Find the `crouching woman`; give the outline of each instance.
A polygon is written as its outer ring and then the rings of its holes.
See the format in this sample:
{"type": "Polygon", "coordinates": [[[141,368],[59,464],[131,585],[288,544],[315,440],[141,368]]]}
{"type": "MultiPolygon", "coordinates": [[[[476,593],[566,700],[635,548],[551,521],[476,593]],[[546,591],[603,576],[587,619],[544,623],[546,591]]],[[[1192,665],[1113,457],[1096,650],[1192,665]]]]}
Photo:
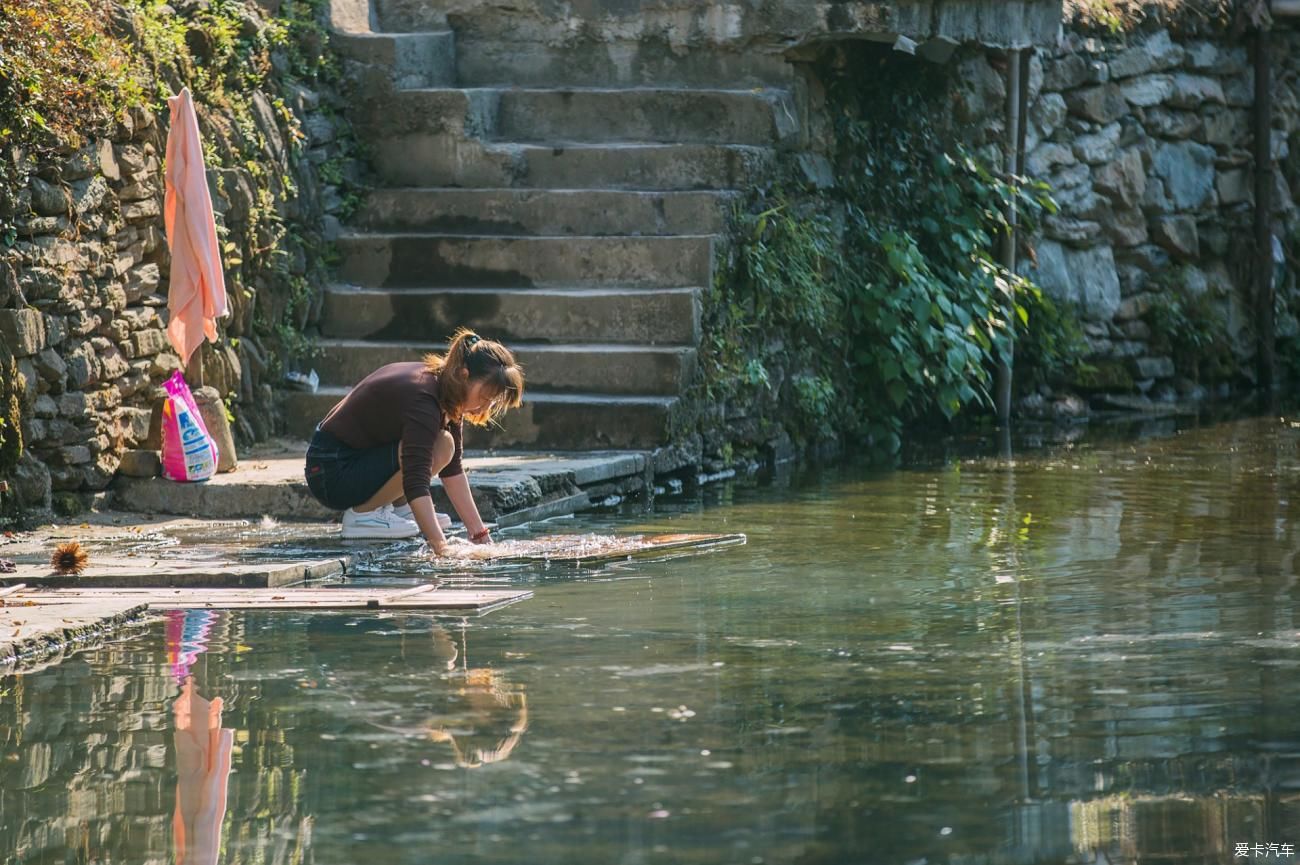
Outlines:
{"type": "Polygon", "coordinates": [[[421,361],[392,363],[378,368],[355,386],[317,426],[306,455],[305,478],[312,495],[328,507],[343,511],[342,532],[343,538],[406,538],[422,534],[433,554],[445,556],[448,546],[445,532],[451,520],[435,512],[430,490],[431,477],[437,473],[472,542],[484,543],[492,541],[476,507],[462,463],[464,421],[483,427],[506,410],[520,406],[524,389],[523,371],[507,348],[463,328],[457,331],[445,355],[429,354],[421,361]]]}

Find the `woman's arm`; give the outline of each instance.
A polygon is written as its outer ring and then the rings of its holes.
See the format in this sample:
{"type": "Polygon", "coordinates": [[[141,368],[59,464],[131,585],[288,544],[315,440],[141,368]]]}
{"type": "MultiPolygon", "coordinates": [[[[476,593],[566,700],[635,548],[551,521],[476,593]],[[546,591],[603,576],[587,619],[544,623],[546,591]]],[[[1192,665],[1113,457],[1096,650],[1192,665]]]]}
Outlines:
{"type": "Polygon", "coordinates": [[[436,518],[431,495],[425,495],[409,501],[413,516],[431,550],[438,556],[445,555],[447,551],[446,538],[436,518]]]}
{"type": "Polygon", "coordinates": [[[467,533],[470,538],[481,533],[485,527],[477,508],[470,486],[467,473],[463,472],[450,477],[440,478],[443,486],[457,513],[466,527],[467,533]]]}

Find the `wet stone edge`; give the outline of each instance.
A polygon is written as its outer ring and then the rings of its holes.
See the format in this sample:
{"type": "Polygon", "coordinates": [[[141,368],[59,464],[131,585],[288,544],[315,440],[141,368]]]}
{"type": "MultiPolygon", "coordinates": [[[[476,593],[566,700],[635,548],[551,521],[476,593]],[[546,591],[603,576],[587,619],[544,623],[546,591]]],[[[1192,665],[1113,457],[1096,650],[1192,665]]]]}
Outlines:
{"type": "Polygon", "coordinates": [[[113,635],[119,628],[144,622],[150,605],[143,603],[137,606],[92,622],[65,627],[10,642],[0,642],[0,676],[23,672],[28,668],[40,665],[80,649],[89,648],[113,635]]]}

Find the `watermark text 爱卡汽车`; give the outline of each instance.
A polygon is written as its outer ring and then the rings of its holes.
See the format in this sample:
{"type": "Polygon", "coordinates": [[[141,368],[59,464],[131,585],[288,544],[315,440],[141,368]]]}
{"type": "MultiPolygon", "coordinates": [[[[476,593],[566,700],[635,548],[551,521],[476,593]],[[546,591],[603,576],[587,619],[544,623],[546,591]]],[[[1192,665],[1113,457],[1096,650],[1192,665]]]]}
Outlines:
{"type": "Polygon", "coordinates": [[[1236,842],[1234,858],[1246,857],[1255,858],[1269,858],[1273,857],[1282,858],[1295,856],[1295,845],[1288,843],[1258,843],[1252,844],[1245,842],[1236,842]]]}

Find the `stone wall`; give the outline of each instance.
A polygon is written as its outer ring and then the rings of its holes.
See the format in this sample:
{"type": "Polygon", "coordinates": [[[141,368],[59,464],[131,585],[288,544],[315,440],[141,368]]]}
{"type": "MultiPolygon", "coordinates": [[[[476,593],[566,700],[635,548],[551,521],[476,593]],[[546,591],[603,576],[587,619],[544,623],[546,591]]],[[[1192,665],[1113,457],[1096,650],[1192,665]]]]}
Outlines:
{"type": "MultiPolygon", "coordinates": [[[[37,158],[15,147],[0,154],[26,182],[14,198],[0,195],[0,223],[14,228],[8,243],[0,246],[0,358],[16,356],[24,453],[11,478],[15,504],[29,517],[49,509],[53,500],[70,511],[110,483],[125,452],[146,441],[159,383],[181,364],[166,338],[169,255],[162,212],[168,113],[164,102],[157,108],[135,107],[84,146],[37,158]]],[[[302,286],[318,255],[319,240],[342,203],[338,187],[322,180],[317,167],[338,154],[333,96],[277,74],[276,87],[246,93],[253,127],[196,102],[208,157],[208,175],[224,256],[230,316],[220,323],[221,340],[196,352],[187,374],[192,386],[209,385],[232,407],[241,441],[264,438],[277,430],[271,384],[282,366],[278,347],[254,326],[256,319],[280,322],[292,284],[302,286]],[[287,263],[273,269],[264,265],[275,251],[287,263]]],[[[266,14],[250,4],[244,14],[246,28],[266,27],[266,14]]],[[[132,38],[131,18],[123,13],[123,38],[132,38]]],[[[185,83],[178,79],[165,82],[175,92],[185,83]]],[[[179,16],[192,8],[178,2],[179,16]]]]}
{"type": "MultiPolygon", "coordinates": [[[[1094,392],[1094,404],[1136,408],[1226,393],[1252,384],[1255,346],[1250,266],[1254,248],[1253,69],[1245,42],[1221,31],[1179,33],[1155,26],[1123,37],[1089,36],[1067,30],[1061,44],[1032,61],[1027,142],[1027,173],[1050,183],[1061,212],[1046,220],[1022,269],[1055,297],[1078,304],[1096,373],[1080,385],[1094,392]],[[1169,322],[1152,313],[1175,300],[1208,319],[1201,326],[1220,329],[1231,351],[1231,367],[1216,378],[1199,382],[1195,359],[1175,357],[1162,348],[1178,335],[1156,332],[1169,322]]],[[[1292,264],[1278,294],[1293,297],[1300,226],[1292,190],[1300,183],[1300,29],[1280,25],[1273,33],[1274,118],[1272,131],[1274,232],[1292,264]]],[[[1289,313],[1278,319],[1279,337],[1296,333],[1296,319],[1289,313]]],[[[1049,391],[1029,399],[1024,408],[1032,412],[1046,407],[1049,391]]]]}

